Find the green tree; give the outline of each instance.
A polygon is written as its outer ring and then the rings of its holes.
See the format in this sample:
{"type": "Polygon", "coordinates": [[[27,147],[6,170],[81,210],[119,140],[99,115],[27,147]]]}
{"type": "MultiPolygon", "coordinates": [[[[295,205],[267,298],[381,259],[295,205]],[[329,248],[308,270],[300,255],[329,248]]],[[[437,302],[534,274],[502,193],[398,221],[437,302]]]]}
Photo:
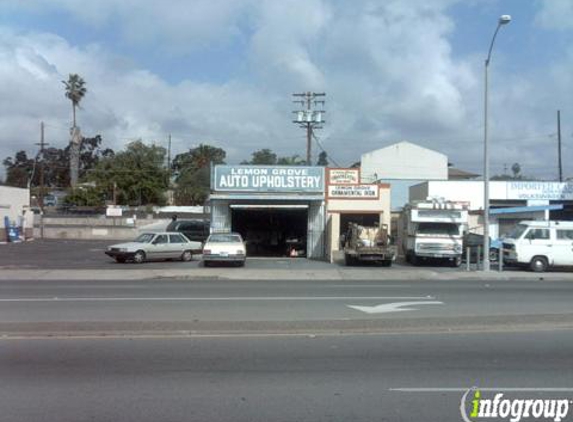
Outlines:
{"type": "Polygon", "coordinates": [[[90,186],[86,187],[80,186],[64,198],[64,204],[68,205],[85,206],[101,206],[105,205],[106,194],[105,190],[100,187],[94,187],[90,186]]]}
{"type": "Polygon", "coordinates": [[[38,183],[38,176],[36,171],[35,173],[35,160],[28,157],[25,151],[21,150],[16,153],[14,157],[8,157],[2,161],[6,171],[6,177],[5,184],[9,186],[25,188],[28,187],[28,183],[33,186],[38,183]]]}
{"type": "Polygon", "coordinates": [[[297,154],[294,155],[286,157],[281,157],[277,160],[277,164],[279,165],[298,166],[302,166],[306,165],[306,161],[297,154]]]}
{"type": "Polygon", "coordinates": [[[114,189],[117,193],[117,203],[124,205],[143,205],[152,204],[163,205],[166,201],[165,197],[167,174],[164,164],[166,153],[165,149],[154,145],[148,146],[139,140],[128,144],[125,149],[115,154],[110,154],[99,160],[93,171],[87,173],[87,180],[96,182],[98,188],[102,188],[107,194],[108,199],[112,197],[114,189]]]}
{"type": "Polygon", "coordinates": [[[175,180],[176,184],[175,195],[175,200],[178,205],[203,205],[209,194],[210,190],[210,169],[211,165],[224,164],[226,153],[223,149],[203,144],[184,153],[178,154],[173,161],[172,168],[175,173],[175,180]]]}
{"type": "Polygon", "coordinates": [[[262,149],[252,153],[252,157],[250,161],[244,161],[240,164],[255,165],[272,165],[277,164],[277,156],[272,150],[268,149],[262,149]]]}
{"type": "Polygon", "coordinates": [[[317,163],[317,166],[321,166],[325,167],[329,165],[327,154],[327,152],[323,151],[319,154],[319,155],[317,163]]]}
{"type": "MultiPolygon", "coordinates": [[[[70,144],[64,149],[52,147],[44,149],[43,155],[38,154],[36,159],[28,157],[26,151],[20,151],[16,153],[14,157],[7,157],[3,162],[6,172],[6,184],[19,187],[27,187],[29,180],[31,188],[40,185],[40,169],[43,164],[44,174],[44,185],[47,187],[58,187],[63,188],[69,186],[70,182],[69,162],[70,156],[70,144]]],[[[79,162],[80,176],[85,177],[86,173],[95,167],[102,158],[113,155],[113,150],[108,148],[102,148],[102,139],[99,134],[92,138],[83,138],[79,152],[79,162]]]]}

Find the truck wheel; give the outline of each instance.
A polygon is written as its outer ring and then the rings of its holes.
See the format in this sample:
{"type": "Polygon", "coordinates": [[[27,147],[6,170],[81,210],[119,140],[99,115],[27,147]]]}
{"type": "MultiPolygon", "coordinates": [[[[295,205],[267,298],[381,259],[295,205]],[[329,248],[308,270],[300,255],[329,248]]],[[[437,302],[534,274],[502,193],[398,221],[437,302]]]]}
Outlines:
{"type": "Polygon", "coordinates": [[[548,266],[548,262],[546,258],[541,256],[536,256],[531,260],[530,265],[530,269],[535,272],[544,272],[546,271],[548,266]]]}
{"type": "Polygon", "coordinates": [[[420,262],[419,258],[415,255],[411,255],[410,261],[413,266],[418,266],[420,262]]]}
{"type": "Polygon", "coordinates": [[[383,261],[382,262],[382,266],[385,267],[391,267],[392,263],[392,260],[385,260],[383,261]]]}
{"type": "Polygon", "coordinates": [[[462,262],[462,261],[461,257],[457,257],[452,260],[451,265],[452,267],[456,267],[456,268],[460,266],[462,262]]]}

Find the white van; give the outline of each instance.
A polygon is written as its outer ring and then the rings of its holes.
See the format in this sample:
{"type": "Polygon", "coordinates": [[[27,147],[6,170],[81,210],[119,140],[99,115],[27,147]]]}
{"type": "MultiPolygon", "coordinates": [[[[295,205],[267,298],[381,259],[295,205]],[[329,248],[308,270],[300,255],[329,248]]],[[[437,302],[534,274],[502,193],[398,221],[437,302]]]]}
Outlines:
{"type": "Polygon", "coordinates": [[[514,227],[512,231],[503,238],[503,250],[504,262],[509,265],[528,266],[532,271],[543,272],[550,266],[573,266],[573,221],[522,221],[514,227]]]}

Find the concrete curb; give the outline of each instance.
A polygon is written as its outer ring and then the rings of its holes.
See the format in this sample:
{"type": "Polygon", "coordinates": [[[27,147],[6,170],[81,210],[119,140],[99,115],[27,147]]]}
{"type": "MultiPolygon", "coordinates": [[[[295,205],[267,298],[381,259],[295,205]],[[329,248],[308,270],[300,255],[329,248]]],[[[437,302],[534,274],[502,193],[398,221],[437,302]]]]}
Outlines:
{"type": "Polygon", "coordinates": [[[428,269],[420,270],[387,270],[363,268],[342,268],[311,270],[307,269],[294,270],[286,269],[212,268],[193,268],[191,269],[163,269],[89,270],[54,269],[46,270],[18,269],[3,269],[0,273],[0,281],[15,280],[143,280],[167,278],[172,279],[184,279],[273,280],[372,280],[402,280],[406,281],[425,280],[519,280],[542,281],[573,281],[573,275],[569,273],[538,273],[511,271],[501,273],[493,271],[486,273],[474,271],[470,272],[462,271],[440,272],[428,269]]]}

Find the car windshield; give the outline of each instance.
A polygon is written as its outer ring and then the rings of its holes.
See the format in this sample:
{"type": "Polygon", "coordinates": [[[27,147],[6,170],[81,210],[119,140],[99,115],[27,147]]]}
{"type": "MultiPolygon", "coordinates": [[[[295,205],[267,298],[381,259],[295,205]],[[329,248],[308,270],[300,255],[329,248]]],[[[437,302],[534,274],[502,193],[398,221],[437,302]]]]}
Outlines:
{"type": "Polygon", "coordinates": [[[418,233],[422,234],[431,235],[445,235],[454,236],[459,235],[459,229],[457,224],[447,223],[438,223],[426,222],[422,222],[418,224],[418,233]]]}
{"type": "Polygon", "coordinates": [[[241,242],[241,237],[237,235],[223,234],[218,234],[214,235],[211,235],[208,240],[208,242],[216,243],[233,242],[241,242]]]}
{"type": "Polygon", "coordinates": [[[140,243],[149,243],[154,238],[154,234],[150,233],[144,233],[137,237],[134,241],[140,243]]]}
{"type": "Polygon", "coordinates": [[[510,230],[504,237],[506,238],[515,239],[519,239],[523,234],[527,228],[529,226],[527,226],[523,224],[518,224],[510,230]]]}

